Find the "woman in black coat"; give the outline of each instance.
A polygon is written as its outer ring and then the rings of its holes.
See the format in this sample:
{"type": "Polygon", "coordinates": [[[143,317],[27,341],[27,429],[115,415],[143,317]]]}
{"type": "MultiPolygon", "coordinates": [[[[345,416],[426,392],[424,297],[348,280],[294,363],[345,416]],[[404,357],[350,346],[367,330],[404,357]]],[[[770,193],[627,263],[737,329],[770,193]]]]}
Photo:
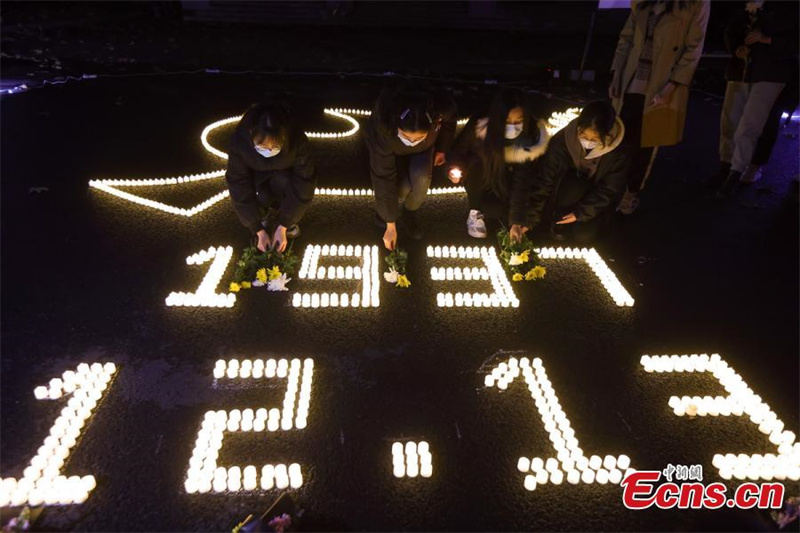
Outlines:
{"type": "Polygon", "coordinates": [[[526,215],[524,195],[514,192],[524,187],[533,177],[536,161],[546,152],[549,139],[545,121],[535,119],[529,98],[520,90],[503,89],[495,95],[486,111],[472,116],[458,137],[452,151],[448,156],[451,166],[448,175],[453,183],[463,182],[467,192],[470,211],[467,220],[468,234],[475,238],[487,238],[487,233],[484,216],[500,219],[503,223],[524,225],[526,215]]]}
{"type": "Polygon", "coordinates": [[[609,103],[596,101],[587,105],[578,117],[551,138],[548,148],[528,189],[520,192],[526,196],[528,211],[526,225],[514,224],[511,230],[512,239],[519,240],[526,231],[541,224],[545,230],[560,229],[568,236],[581,243],[595,239],[610,219],[611,207],[618,200],[624,190],[631,160],[630,147],[620,146],[626,132],[623,124],[609,103]]]}
{"type": "Polygon", "coordinates": [[[375,198],[376,215],[375,220],[378,226],[385,229],[383,240],[388,249],[394,249],[397,241],[396,223],[399,216],[398,201],[402,206],[403,220],[406,232],[411,239],[422,239],[423,232],[416,213],[426,197],[431,180],[433,165],[439,166],[445,163],[445,154],[450,148],[454,140],[456,124],[456,107],[451,98],[432,91],[406,87],[387,89],[381,95],[365,127],[365,136],[370,158],[370,169],[375,198]]]}
{"type": "Polygon", "coordinates": [[[251,106],[238,124],[229,146],[226,179],[235,210],[242,224],[258,237],[258,249],[265,252],[268,246],[281,252],[285,250],[288,238],[295,238],[299,233],[298,224],[313,199],[316,185],[313,153],[305,133],[291,121],[288,109],[284,104],[267,103],[251,106]],[[271,239],[267,222],[261,211],[277,210],[277,225],[271,239]]]}

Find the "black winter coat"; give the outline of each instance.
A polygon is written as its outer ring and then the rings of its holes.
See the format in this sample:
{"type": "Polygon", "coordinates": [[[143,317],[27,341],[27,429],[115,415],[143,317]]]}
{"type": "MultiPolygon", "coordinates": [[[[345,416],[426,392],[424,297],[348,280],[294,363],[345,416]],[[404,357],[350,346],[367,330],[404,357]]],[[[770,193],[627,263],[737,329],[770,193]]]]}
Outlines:
{"type": "Polygon", "coordinates": [[[434,103],[436,117],[424,141],[417,146],[409,147],[403,144],[398,137],[396,130],[391,130],[383,125],[379,118],[386,103],[385,94],[379,98],[371,115],[365,126],[365,140],[370,154],[370,169],[376,204],[376,210],[385,222],[395,222],[398,217],[398,182],[396,157],[422,153],[432,148],[437,152],[447,152],[453,144],[457,119],[456,104],[446,95],[436,95],[434,103]]]}
{"type": "Polygon", "coordinates": [[[798,65],[798,17],[800,13],[797,1],[765,1],[762,8],[754,15],[749,14],[742,5],[729,20],[724,31],[724,37],[727,50],[732,56],[726,70],[726,80],[751,83],[758,82],[781,82],[786,83],[796,80],[798,65]],[[757,43],[751,44],[748,62],[735,56],[736,50],[745,43],[745,39],[748,33],[757,29],[773,40],[771,44],[757,43]]]}
{"type": "MultiPolygon", "coordinates": [[[[595,174],[591,177],[578,172],[565,143],[565,131],[562,129],[551,138],[548,149],[537,167],[537,172],[527,192],[528,216],[526,226],[533,229],[541,222],[545,208],[549,201],[557,201],[550,196],[559,195],[559,190],[569,191],[569,198],[560,197],[559,204],[568,206],[579,222],[589,221],[611,205],[619,196],[626,186],[631,159],[629,146],[621,145],[601,156],[595,174]]],[[[552,222],[547,219],[546,224],[552,222]]]]}
{"type": "Polygon", "coordinates": [[[254,233],[262,229],[261,222],[262,215],[256,193],[263,182],[269,179],[272,172],[279,171],[289,171],[291,175],[290,185],[279,211],[278,223],[288,228],[299,222],[313,199],[316,185],[314,159],[310,144],[304,132],[298,129],[290,130],[289,139],[278,155],[266,159],[256,151],[249,132],[253,116],[246,113],[241,120],[234,133],[229,145],[226,179],[235,210],[242,224],[254,233]]]}

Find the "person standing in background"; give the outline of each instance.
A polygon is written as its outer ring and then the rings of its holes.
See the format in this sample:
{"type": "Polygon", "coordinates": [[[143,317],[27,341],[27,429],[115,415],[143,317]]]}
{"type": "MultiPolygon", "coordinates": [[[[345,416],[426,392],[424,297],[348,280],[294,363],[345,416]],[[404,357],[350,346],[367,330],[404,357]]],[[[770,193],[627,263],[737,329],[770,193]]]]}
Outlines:
{"type": "Polygon", "coordinates": [[[787,84],[791,83],[796,86],[798,70],[798,4],[794,2],[763,1],[747,2],[731,18],[725,28],[725,44],[732,56],[726,72],[727,86],[720,121],[720,169],[708,184],[713,187],[718,187],[717,196],[722,199],[733,195],[741,182],[749,183],[755,181],[756,171],[747,172],[755,154],[757,144],[775,104],[787,84]]]}
{"type": "Polygon", "coordinates": [[[639,205],[639,195],[651,170],[659,146],[675,145],[682,140],[687,110],[689,88],[702,53],[710,8],[710,0],[633,0],[629,17],[620,35],[612,65],[612,79],[609,89],[609,95],[626,128],[625,143],[634,147],[626,191],[616,210],[625,215],[633,213],[639,205]]]}

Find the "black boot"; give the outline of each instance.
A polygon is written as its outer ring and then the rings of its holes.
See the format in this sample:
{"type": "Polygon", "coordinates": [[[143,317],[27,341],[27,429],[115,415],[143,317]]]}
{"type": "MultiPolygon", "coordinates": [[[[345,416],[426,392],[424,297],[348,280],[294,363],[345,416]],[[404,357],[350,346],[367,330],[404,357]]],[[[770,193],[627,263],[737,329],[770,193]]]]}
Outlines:
{"type": "Polygon", "coordinates": [[[722,186],[717,191],[715,196],[719,199],[725,199],[734,195],[738,189],[742,172],[731,170],[722,186]]]}
{"type": "Polygon", "coordinates": [[[419,240],[423,238],[424,232],[418,218],[417,212],[408,210],[403,207],[403,220],[406,233],[411,240],[419,240]]]}
{"type": "Polygon", "coordinates": [[[720,162],[720,165],[717,171],[713,174],[706,180],[706,184],[708,188],[712,190],[716,190],[720,188],[725,181],[731,169],[731,164],[728,162],[720,162]]]}

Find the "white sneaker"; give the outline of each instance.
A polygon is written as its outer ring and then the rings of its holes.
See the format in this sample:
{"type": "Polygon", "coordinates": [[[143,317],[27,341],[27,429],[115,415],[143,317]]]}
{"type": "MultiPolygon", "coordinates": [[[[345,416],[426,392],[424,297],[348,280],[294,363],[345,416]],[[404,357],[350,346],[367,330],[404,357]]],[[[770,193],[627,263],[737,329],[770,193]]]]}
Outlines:
{"type": "Polygon", "coordinates": [[[469,215],[467,220],[468,234],[473,237],[482,239],[487,237],[487,231],[483,215],[480,211],[474,210],[470,210],[469,215]]]}
{"type": "Polygon", "coordinates": [[[639,204],[638,193],[634,193],[626,191],[623,196],[619,204],[616,209],[619,212],[624,215],[630,215],[637,209],[639,204]]]}
{"type": "Polygon", "coordinates": [[[739,180],[740,183],[750,184],[755,182],[761,179],[763,171],[763,167],[756,165],[750,165],[747,169],[742,175],[739,180]]]}

